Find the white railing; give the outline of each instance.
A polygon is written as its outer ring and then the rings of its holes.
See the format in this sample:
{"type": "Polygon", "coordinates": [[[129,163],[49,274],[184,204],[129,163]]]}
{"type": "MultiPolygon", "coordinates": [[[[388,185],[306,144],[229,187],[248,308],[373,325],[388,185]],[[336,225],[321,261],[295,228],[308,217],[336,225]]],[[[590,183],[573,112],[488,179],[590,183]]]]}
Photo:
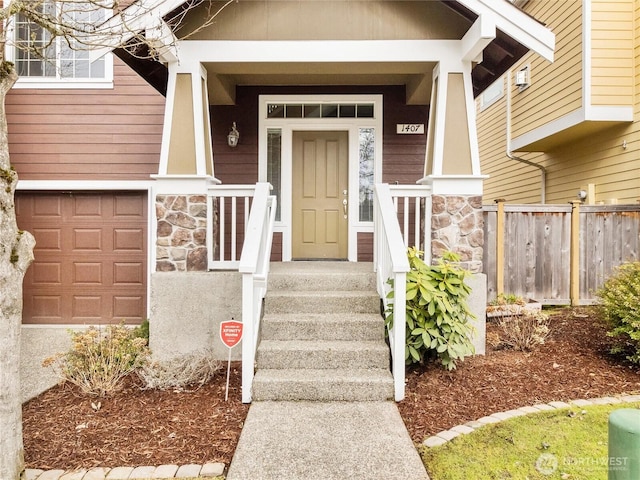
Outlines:
{"type": "Polygon", "coordinates": [[[394,379],[394,396],[396,401],[404,400],[405,366],[406,291],[406,274],[409,270],[409,265],[404,244],[390,190],[389,184],[375,184],[374,205],[375,238],[374,253],[378,293],[383,301],[385,312],[392,308],[393,316],[393,327],[388,330],[392,360],[392,372],[394,379]],[[395,294],[393,299],[386,298],[393,287],[395,294]],[[393,281],[393,286],[389,284],[389,280],[393,281]]]}
{"type": "Polygon", "coordinates": [[[242,356],[242,403],[251,403],[255,356],[257,347],[263,300],[266,295],[274,225],[277,201],[275,196],[270,195],[271,185],[267,183],[257,183],[255,189],[251,209],[245,231],[245,237],[238,269],[242,276],[242,315],[243,329],[242,356]]]}
{"type": "Polygon", "coordinates": [[[389,185],[389,188],[395,209],[400,223],[400,227],[405,247],[414,247],[424,252],[424,259],[426,263],[430,263],[431,259],[431,215],[432,209],[431,200],[431,189],[429,186],[417,185],[389,185]],[[424,199],[424,205],[421,203],[424,199]]]}
{"type": "Polygon", "coordinates": [[[425,256],[430,255],[431,246],[430,237],[431,189],[424,186],[391,186],[387,184],[376,184],[374,199],[375,230],[374,237],[374,266],[376,273],[378,293],[383,301],[385,313],[390,310],[393,315],[393,327],[388,330],[390,347],[392,358],[392,372],[394,379],[394,396],[396,401],[404,400],[405,376],[406,310],[406,275],[410,269],[406,251],[411,239],[411,229],[413,229],[413,240],[412,245],[425,250],[425,256]],[[392,299],[387,297],[393,288],[394,294],[392,299]],[[425,199],[425,204],[421,205],[421,199],[425,199]]]}
{"type": "Polygon", "coordinates": [[[208,188],[207,211],[207,236],[208,266],[209,270],[232,269],[238,269],[242,250],[239,246],[239,238],[243,236],[239,234],[247,231],[251,201],[254,196],[256,185],[213,185],[208,188]],[[217,212],[217,218],[213,217],[217,212]]]}

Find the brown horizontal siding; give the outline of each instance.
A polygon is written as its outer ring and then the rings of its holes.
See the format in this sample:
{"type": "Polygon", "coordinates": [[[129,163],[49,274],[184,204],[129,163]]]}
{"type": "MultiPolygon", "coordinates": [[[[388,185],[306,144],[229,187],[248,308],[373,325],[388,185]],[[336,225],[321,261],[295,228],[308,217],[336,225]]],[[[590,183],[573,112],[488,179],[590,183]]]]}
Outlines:
{"type": "Polygon", "coordinates": [[[148,85],[117,57],[114,61],[114,89],[14,89],[8,94],[6,104],[9,127],[9,145],[12,162],[22,180],[118,180],[145,180],[158,171],[164,109],[164,98],[148,85]]]}
{"type": "Polygon", "coordinates": [[[373,262],[373,233],[358,233],[358,262],[373,262]]]}

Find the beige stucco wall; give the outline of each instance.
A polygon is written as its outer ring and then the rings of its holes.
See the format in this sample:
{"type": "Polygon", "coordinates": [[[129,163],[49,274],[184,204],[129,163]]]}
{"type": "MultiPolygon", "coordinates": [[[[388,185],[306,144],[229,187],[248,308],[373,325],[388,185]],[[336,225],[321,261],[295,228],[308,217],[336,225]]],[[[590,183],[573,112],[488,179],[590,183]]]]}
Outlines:
{"type": "MultiPolygon", "coordinates": [[[[345,1],[323,0],[245,0],[231,4],[223,10],[210,27],[202,30],[190,38],[197,39],[240,40],[283,40],[302,39],[325,40],[383,39],[388,40],[401,39],[460,38],[466,31],[465,20],[439,2],[423,1],[407,1],[361,0],[345,1]]],[[[203,12],[196,9],[190,17],[199,22],[203,17],[203,12]]],[[[212,2],[216,9],[226,2],[212,2]]],[[[186,29],[192,29],[194,24],[187,24],[186,29]]],[[[209,7],[207,1],[201,8],[209,7]]]]}

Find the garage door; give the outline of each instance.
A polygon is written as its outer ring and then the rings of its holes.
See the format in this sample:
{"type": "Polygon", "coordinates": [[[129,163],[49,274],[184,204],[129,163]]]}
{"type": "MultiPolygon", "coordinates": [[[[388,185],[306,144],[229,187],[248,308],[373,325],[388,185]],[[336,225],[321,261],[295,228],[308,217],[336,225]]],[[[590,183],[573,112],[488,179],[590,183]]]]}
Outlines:
{"type": "Polygon", "coordinates": [[[128,323],[138,323],[146,316],[146,275],[147,203],[146,192],[55,193],[16,192],[16,207],[19,228],[33,233],[36,239],[35,260],[27,272],[24,282],[24,305],[23,322],[34,324],[83,324],[116,323],[124,320],[128,323]]]}

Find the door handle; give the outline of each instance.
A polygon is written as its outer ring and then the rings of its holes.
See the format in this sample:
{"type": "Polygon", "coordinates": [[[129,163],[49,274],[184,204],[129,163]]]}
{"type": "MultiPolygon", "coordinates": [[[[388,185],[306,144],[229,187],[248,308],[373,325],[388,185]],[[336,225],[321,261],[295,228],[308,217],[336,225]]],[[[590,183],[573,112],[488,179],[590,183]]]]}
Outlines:
{"type": "Polygon", "coordinates": [[[344,218],[347,218],[348,210],[348,202],[346,198],[344,198],[342,203],[343,205],[344,218]]]}

